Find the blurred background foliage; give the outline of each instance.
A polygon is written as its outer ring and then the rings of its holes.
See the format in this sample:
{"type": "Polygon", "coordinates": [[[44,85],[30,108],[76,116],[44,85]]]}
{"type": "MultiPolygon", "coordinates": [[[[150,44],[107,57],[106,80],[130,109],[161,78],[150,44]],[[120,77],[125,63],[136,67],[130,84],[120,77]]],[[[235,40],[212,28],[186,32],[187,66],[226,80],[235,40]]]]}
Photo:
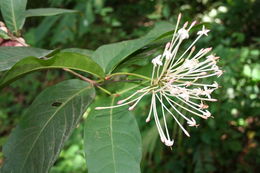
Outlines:
{"type": "MultiPolygon", "coordinates": [[[[181,131],[176,126],[171,127],[175,137],[175,146],[171,149],[164,146],[158,139],[157,131],[153,125],[147,125],[144,120],[149,108],[146,101],[143,101],[135,112],[143,138],[143,151],[142,172],[149,173],[155,173],[159,172],[166,173],[172,172],[176,173],[189,172],[203,173],[214,172],[218,173],[229,172],[258,172],[260,168],[260,149],[259,145],[260,139],[260,49],[260,21],[260,1],[252,0],[128,0],[28,0],[28,8],[56,7],[80,10],[81,14],[72,14],[60,16],[31,18],[27,21],[23,32],[27,42],[32,46],[50,49],[72,47],[94,49],[103,44],[129,39],[137,38],[146,34],[157,21],[171,21],[174,25],[178,13],[181,12],[186,20],[190,21],[195,20],[202,22],[207,22],[207,26],[211,29],[210,35],[200,42],[201,46],[214,47],[215,52],[221,57],[220,65],[226,73],[218,81],[222,87],[213,94],[220,101],[210,104],[210,109],[215,118],[205,121],[200,121],[200,128],[190,129],[192,138],[184,137],[181,131]]],[[[39,91],[58,82],[73,77],[58,70],[49,70],[31,74],[1,91],[0,102],[0,150],[8,135],[28,106],[33,100],[39,91]]],[[[79,126],[73,134],[62,151],[58,160],[52,169],[50,173],[79,173],[87,172],[83,151],[83,143],[82,139],[83,127],[79,126]]],[[[135,65],[135,69],[143,66],[147,63],[135,65]]],[[[0,151],[0,166],[4,156],[0,151]]]]}

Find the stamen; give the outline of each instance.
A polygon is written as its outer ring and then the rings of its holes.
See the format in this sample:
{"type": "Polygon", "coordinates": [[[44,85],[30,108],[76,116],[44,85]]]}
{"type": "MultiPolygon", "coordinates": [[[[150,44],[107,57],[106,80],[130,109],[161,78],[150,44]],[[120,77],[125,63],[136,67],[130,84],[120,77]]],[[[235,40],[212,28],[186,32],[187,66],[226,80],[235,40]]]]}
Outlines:
{"type": "Polygon", "coordinates": [[[195,21],[194,20],[188,29],[188,31],[198,22],[195,21]]]}
{"type": "Polygon", "coordinates": [[[134,102],[140,98],[141,97],[143,97],[143,95],[142,95],[137,98],[135,98],[135,99],[125,103],[118,105],[111,106],[105,107],[96,107],[95,110],[99,110],[108,109],[120,107],[126,105],[127,105],[134,102]]]}
{"type": "MultiPolygon", "coordinates": [[[[191,136],[189,134],[185,129],[180,123],[178,120],[173,114],[163,103],[160,99],[160,97],[159,99],[157,95],[156,95],[159,100],[163,106],[167,111],[167,112],[171,114],[174,119],[181,128],[185,134],[189,137],[191,136]]],[[[164,94],[163,96],[165,97],[164,94]]]]}
{"type": "MultiPolygon", "coordinates": [[[[189,109],[188,109],[185,107],[170,99],[169,99],[171,102],[186,110],[187,111],[192,113],[204,119],[207,119],[207,117],[203,115],[197,113],[189,109]]],[[[167,97],[165,94],[164,97],[167,97]]]]}
{"type": "Polygon", "coordinates": [[[185,120],[189,122],[189,121],[193,121],[191,120],[185,116],[179,111],[175,108],[175,106],[171,103],[167,97],[166,98],[167,101],[175,111],[182,116],[185,120]]]}
{"type": "Polygon", "coordinates": [[[187,21],[186,21],[183,26],[184,30],[186,28],[189,22],[187,21]]]}
{"type": "MultiPolygon", "coordinates": [[[[169,134],[166,120],[164,111],[162,103],[161,106],[163,117],[165,129],[166,129],[167,139],[170,140],[170,138],[169,134]]],[[[162,101],[162,95],[160,92],[160,97],[162,101]]]]}
{"type": "Polygon", "coordinates": [[[133,110],[134,108],[139,102],[149,91],[148,91],[144,93],[139,97],[138,98],[134,104],[130,107],[129,106],[129,110],[133,110]]]}
{"type": "Polygon", "coordinates": [[[193,47],[196,42],[200,39],[201,35],[199,35],[188,48],[189,49],[185,49],[187,50],[178,58],[179,59],[175,62],[176,63],[171,66],[170,65],[170,69],[171,69],[177,65],[175,64],[179,62],[178,61],[182,59],[185,54],[193,47]]]}
{"type": "Polygon", "coordinates": [[[176,36],[176,33],[181,19],[182,15],[183,14],[179,13],[177,22],[175,28],[173,36],[172,35],[171,45],[173,45],[173,42],[176,36]]]}
{"type": "Polygon", "coordinates": [[[150,87],[150,86],[143,88],[139,90],[138,90],[134,93],[128,97],[122,100],[120,100],[116,103],[118,104],[121,104],[130,99],[137,94],[141,92],[146,91],[144,90],[150,87]]]}
{"type": "Polygon", "coordinates": [[[153,93],[152,98],[153,96],[152,100],[153,98],[153,104],[154,114],[153,114],[155,119],[156,125],[161,138],[161,141],[164,143],[166,140],[166,138],[162,129],[160,122],[158,118],[158,116],[156,108],[156,104],[155,93],[153,93]]]}

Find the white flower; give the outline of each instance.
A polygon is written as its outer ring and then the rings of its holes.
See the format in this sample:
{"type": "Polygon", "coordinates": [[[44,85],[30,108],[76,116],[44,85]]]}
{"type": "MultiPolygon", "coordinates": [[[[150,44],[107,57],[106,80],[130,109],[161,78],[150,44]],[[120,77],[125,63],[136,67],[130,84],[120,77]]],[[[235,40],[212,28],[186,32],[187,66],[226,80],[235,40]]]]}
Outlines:
{"type": "Polygon", "coordinates": [[[219,78],[223,73],[223,71],[222,70],[218,70],[216,73],[219,78]]]}
{"type": "Polygon", "coordinates": [[[206,29],[204,25],[203,26],[201,31],[198,31],[197,35],[201,35],[202,36],[203,35],[208,36],[208,32],[210,32],[210,30],[206,29]]]}
{"type": "Polygon", "coordinates": [[[207,109],[209,106],[205,104],[201,101],[200,105],[199,106],[200,109],[207,109]]]}
{"type": "Polygon", "coordinates": [[[191,81],[187,81],[186,83],[185,81],[185,86],[188,87],[192,85],[192,82],[191,81]]]}
{"type": "Polygon", "coordinates": [[[172,95],[176,95],[180,94],[180,90],[177,88],[171,87],[170,86],[169,91],[172,95]]]}
{"type": "Polygon", "coordinates": [[[167,140],[163,143],[165,143],[165,145],[170,147],[173,146],[174,142],[174,140],[167,140]]]}
{"type": "Polygon", "coordinates": [[[188,39],[189,37],[189,35],[188,30],[187,30],[183,28],[181,28],[178,32],[178,34],[181,40],[188,39]]]}
{"type": "Polygon", "coordinates": [[[178,29],[181,15],[179,15],[175,30],[171,42],[166,44],[163,54],[156,57],[157,58],[152,59],[153,69],[151,77],[150,85],[143,88],[135,92],[127,98],[120,100],[116,106],[104,107],[97,107],[97,109],[101,109],[114,108],[131,104],[128,110],[133,110],[142,98],[146,95],[151,94],[150,110],[146,119],[147,124],[153,117],[161,140],[166,146],[172,146],[174,142],[169,132],[168,125],[166,117],[169,116],[173,118],[181,129],[188,137],[190,136],[187,130],[185,129],[184,124],[180,123],[179,119],[182,118],[187,122],[188,126],[192,127],[196,127],[198,126],[194,118],[188,114],[195,115],[204,119],[212,117],[210,112],[207,110],[209,106],[203,103],[206,101],[215,101],[217,100],[211,97],[212,92],[218,88],[217,81],[212,84],[200,83],[200,79],[207,78],[214,76],[220,76],[223,72],[216,64],[219,58],[214,55],[207,55],[213,48],[203,48],[193,55],[196,49],[194,45],[203,35],[207,35],[209,31],[203,26],[202,30],[197,33],[198,36],[182,54],[178,53],[179,48],[184,40],[189,38],[189,32],[196,22],[194,22],[186,29],[188,25],[187,21],[180,30],[178,29]],[[184,115],[183,111],[188,113],[184,115]]]}
{"type": "Polygon", "coordinates": [[[163,57],[167,58],[165,59],[169,59],[173,56],[171,56],[170,46],[171,48],[171,44],[172,43],[168,42],[165,47],[164,54],[163,52],[163,57]]]}
{"type": "Polygon", "coordinates": [[[160,65],[158,66],[162,66],[162,62],[160,58],[161,58],[161,55],[159,55],[153,59],[152,62],[154,65],[155,66],[160,65]]]}
{"type": "Polygon", "coordinates": [[[192,116],[190,121],[187,121],[187,124],[192,127],[197,126],[199,126],[195,123],[197,122],[195,120],[192,116]]]}
{"type": "Polygon", "coordinates": [[[190,59],[192,60],[186,59],[183,65],[184,68],[192,69],[196,67],[199,63],[200,62],[196,59],[190,59]]]}
{"type": "Polygon", "coordinates": [[[217,82],[215,80],[214,83],[212,85],[213,87],[218,88],[219,86],[217,82]]]}
{"type": "Polygon", "coordinates": [[[206,119],[212,116],[211,115],[211,114],[207,109],[205,113],[204,111],[204,115],[206,116],[206,119]]]}
{"type": "Polygon", "coordinates": [[[189,101],[189,93],[188,92],[184,92],[178,95],[180,96],[180,97],[187,101],[189,101]]]}
{"type": "Polygon", "coordinates": [[[209,98],[211,98],[210,94],[215,90],[213,89],[208,89],[207,86],[204,86],[203,96],[204,95],[205,95],[209,98]]]}

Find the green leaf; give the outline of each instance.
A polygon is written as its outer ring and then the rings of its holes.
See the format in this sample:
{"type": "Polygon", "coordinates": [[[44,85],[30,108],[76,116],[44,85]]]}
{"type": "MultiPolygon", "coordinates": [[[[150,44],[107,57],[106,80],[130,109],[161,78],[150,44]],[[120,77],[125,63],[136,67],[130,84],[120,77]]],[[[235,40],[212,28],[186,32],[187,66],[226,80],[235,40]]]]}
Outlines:
{"type": "Polygon", "coordinates": [[[48,50],[36,48],[28,47],[0,47],[0,71],[3,71],[8,70],[16,63],[22,59],[29,56],[32,56],[40,58],[46,56],[47,56],[53,52],[53,50],[48,50]]]}
{"type": "Polygon", "coordinates": [[[81,71],[85,72],[90,73],[99,77],[103,77],[104,75],[103,71],[102,71],[101,67],[97,64],[91,59],[86,56],[79,54],[75,53],[63,52],[65,53],[60,53],[51,58],[46,60],[42,59],[39,59],[35,57],[28,57],[24,59],[23,59],[13,66],[3,77],[0,83],[0,88],[3,87],[18,78],[24,75],[37,70],[49,69],[58,68],[67,68],[81,71]]]}
{"type": "Polygon", "coordinates": [[[92,57],[93,53],[93,51],[88,49],[74,48],[69,48],[61,50],[61,52],[72,52],[81,54],[85,55],[89,57],[92,57]]]}
{"type": "Polygon", "coordinates": [[[92,102],[95,95],[95,89],[89,84],[80,80],[75,79],[73,80],[68,80],[46,89],[37,97],[22,118],[21,121],[11,134],[7,142],[4,146],[3,151],[5,158],[4,164],[1,173],[47,173],[51,166],[52,166],[59,155],[61,149],[73,130],[76,126],[90,103],[92,102]]]}
{"type": "MultiPolygon", "coordinates": [[[[141,138],[137,123],[135,119],[131,113],[125,107],[120,109],[92,110],[88,116],[85,122],[84,146],[85,146],[86,159],[89,173],[122,173],[120,172],[129,173],[140,173],[141,149],[141,138]]],[[[103,98],[99,98],[99,102],[92,106],[93,109],[96,106],[109,106],[114,105],[114,98],[110,99],[107,97],[103,98]]]]}
{"type": "Polygon", "coordinates": [[[107,73],[111,73],[119,63],[130,55],[159,38],[162,35],[172,30],[173,29],[173,25],[169,23],[165,22],[160,22],[145,36],[138,39],[131,40],[127,41],[122,41],[122,42],[105,45],[100,47],[94,52],[93,56],[93,60],[97,62],[104,70],[107,73]]]}
{"type": "Polygon", "coordinates": [[[248,65],[249,64],[244,65],[243,72],[244,75],[248,77],[252,78],[253,81],[260,81],[260,64],[254,63],[256,64],[248,65]]]}
{"type": "Polygon", "coordinates": [[[0,29],[0,38],[6,39],[10,39],[10,38],[6,32],[0,29]]]}
{"type": "Polygon", "coordinates": [[[252,79],[255,81],[260,81],[260,64],[254,64],[254,68],[252,70],[252,79]]]}
{"type": "Polygon", "coordinates": [[[64,9],[56,8],[40,8],[36,9],[30,9],[26,10],[25,15],[27,17],[43,16],[51,16],[63,14],[70,13],[76,13],[79,11],[73,10],[64,9]]]}
{"type": "Polygon", "coordinates": [[[37,46],[41,47],[43,43],[42,40],[44,40],[47,36],[48,38],[48,35],[51,31],[52,27],[54,27],[56,25],[58,20],[59,20],[61,16],[53,16],[49,17],[45,17],[41,22],[36,28],[31,30],[33,37],[34,42],[37,46]]]}
{"type": "Polygon", "coordinates": [[[10,31],[15,33],[18,34],[18,32],[22,27],[25,21],[25,12],[27,1],[28,0],[1,0],[0,2],[1,12],[5,22],[10,31]]]}

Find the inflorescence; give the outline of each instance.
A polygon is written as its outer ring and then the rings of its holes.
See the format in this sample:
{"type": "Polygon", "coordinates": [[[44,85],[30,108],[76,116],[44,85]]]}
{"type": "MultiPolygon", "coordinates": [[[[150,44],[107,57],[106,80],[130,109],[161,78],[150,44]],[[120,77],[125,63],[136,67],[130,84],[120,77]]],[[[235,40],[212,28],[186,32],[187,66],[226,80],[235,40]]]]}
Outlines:
{"type": "Polygon", "coordinates": [[[118,105],[107,107],[96,107],[97,110],[114,108],[126,105],[131,105],[128,110],[133,110],[140,101],[145,95],[152,94],[150,110],[146,119],[147,124],[153,116],[162,142],[167,146],[172,146],[174,142],[169,133],[166,116],[167,113],[172,116],[175,121],[186,135],[190,136],[186,129],[184,128],[182,123],[178,119],[178,117],[182,117],[187,122],[188,126],[197,127],[198,125],[193,117],[189,117],[181,112],[180,109],[189,112],[193,115],[206,119],[213,116],[211,114],[207,109],[208,105],[203,102],[208,101],[218,101],[211,97],[211,93],[220,86],[215,82],[211,84],[199,83],[200,79],[216,76],[218,77],[222,75],[223,71],[217,66],[218,57],[213,54],[208,54],[213,48],[207,48],[201,49],[195,53],[196,48],[194,46],[202,36],[208,36],[208,32],[210,31],[203,26],[201,30],[197,32],[197,37],[181,55],[178,51],[183,41],[189,39],[189,32],[196,24],[196,20],[189,25],[187,21],[180,29],[178,29],[181,18],[181,14],[179,14],[177,23],[171,41],[166,44],[163,54],[159,55],[152,59],[153,68],[150,85],[138,90],[128,97],[122,100],[118,101],[118,105]],[[162,114],[162,122],[160,120],[158,111],[162,114]]]}

